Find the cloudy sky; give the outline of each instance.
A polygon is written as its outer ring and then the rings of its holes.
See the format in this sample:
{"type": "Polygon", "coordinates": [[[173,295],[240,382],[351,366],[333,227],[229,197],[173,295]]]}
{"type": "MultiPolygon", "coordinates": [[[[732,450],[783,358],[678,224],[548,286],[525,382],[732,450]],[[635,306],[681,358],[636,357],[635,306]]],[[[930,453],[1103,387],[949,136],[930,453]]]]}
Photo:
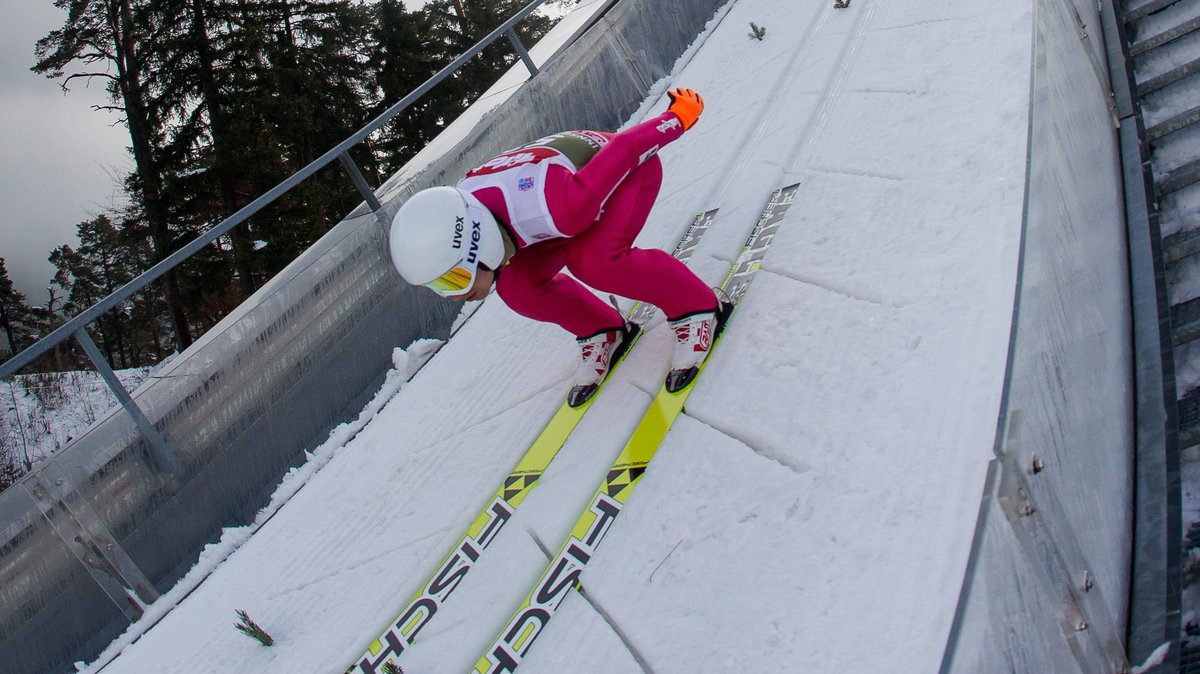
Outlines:
{"type": "Polygon", "coordinates": [[[0,253],[17,288],[25,294],[29,304],[44,304],[53,268],[46,259],[52,249],[65,243],[76,245],[75,226],[120,199],[119,176],[132,168],[132,162],[124,149],[129,140],[117,114],[92,110],[93,105],[106,103],[102,82],[96,79],[88,89],[82,80],[74,80],[70,93],[64,95],[57,82],[31,72],[36,40],[62,25],[66,13],[55,8],[51,0],[0,0],[0,107],[0,253]]]}

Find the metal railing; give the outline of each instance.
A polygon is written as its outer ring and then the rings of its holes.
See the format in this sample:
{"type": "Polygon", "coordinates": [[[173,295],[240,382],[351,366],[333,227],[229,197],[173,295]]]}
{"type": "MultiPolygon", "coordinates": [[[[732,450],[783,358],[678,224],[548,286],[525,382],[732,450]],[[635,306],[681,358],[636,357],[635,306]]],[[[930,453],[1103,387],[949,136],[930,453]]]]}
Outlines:
{"type": "Polygon", "coordinates": [[[534,0],[437,73],[352,135],[276,186],[106,297],[0,365],[0,380],[12,376],[34,360],[68,339],[74,338],[152,448],[162,467],[169,472],[178,472],[181,468],[179,460],[167,441],[132,398],[85,329],[104,314],[140,291],[334,161],[338,161],[378,219],[382,205],[348,152],[366,139],[501,37],[506,37],[532,77],[539,72],[514,27],[539,8],[547,0],[534,0]]]}

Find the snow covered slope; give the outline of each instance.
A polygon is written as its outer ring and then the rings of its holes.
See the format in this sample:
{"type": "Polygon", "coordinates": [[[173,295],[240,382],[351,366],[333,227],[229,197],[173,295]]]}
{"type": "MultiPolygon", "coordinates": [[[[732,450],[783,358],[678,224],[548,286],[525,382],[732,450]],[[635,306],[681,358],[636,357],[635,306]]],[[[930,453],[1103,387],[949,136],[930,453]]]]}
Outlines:
{"type": "MultiPolygon", "coordinates": [[[[667,176],[640,245],[670,247],[696,212],[720,205],[720,214],[691,263],[708,282],[718,283],[771,189],[800,180],[800,191],[754,285],[681,418],[582,579],[591,598],[621,629],[621,638],[586,600],[572,594],[522,666],[522,672],[936,671],[957,600],[994,435],[1007,351],[1023,200],[1032,20],[1029,0],[906,3],[860,0],[836,10],[830,0],[736,0],[669,83],[700,90],[708,106],[698,126],[661,152],[667,176]],[[748,38],[750,21],[767,29],[762,42],[748,38]]],[[[521,319],[493,295],[427,366],[200,587],[107,667],[104,672],[341,672],[404,604],[460,534],[565,395],[577,356],[574,341],[557,328],[521,319]],[[276,639],[265,649],[233,630],[234,609],[244,609],[276,639]]],[[[546,562],[537,542],[553,548],[561,541],[662,380],[672,337],[658,318],[497,541],[405,657],[408,674],[466,671],[522,599],[546,562]]],[[[644,117],[665,109],[660,99],[647,101],[644,117]]]]}

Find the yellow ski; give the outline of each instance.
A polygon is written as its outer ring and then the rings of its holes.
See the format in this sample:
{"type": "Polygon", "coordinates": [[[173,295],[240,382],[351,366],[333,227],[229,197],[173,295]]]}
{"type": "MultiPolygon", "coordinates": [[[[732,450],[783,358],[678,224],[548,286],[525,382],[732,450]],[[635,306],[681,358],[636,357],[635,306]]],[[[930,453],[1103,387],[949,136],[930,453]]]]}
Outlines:
{"type": "MultiPolygon", "coordinates": [[[[477,662],[473,671],[479,674],[494,674],[514,671],[570,591],[578,586],[581,573],[627,501],[700,378],[698,373],[685,387],[673,393],[662,386],[567,538],[517,612],[477,662]]],[[[721,290],[734,310],[748,288],[799,187],[798,183],[774,191],[721,286],[721,290]]],[[[727,313],[714,339],[709,355],[716,350],[731,316],[727,313]]],[[[707,358],[699,367],[701,374],[707,364],[707,358]]]]}
{"type": "MultiPolygon", "coordinates": [[[[347,670],[347,674],[387,674],[400,671],[397,658],[416,638],[421,629],[428,623],[458,586],[485,549],[491,544],[547,468],[592,404],[604,385],[631,350],[641,331],[635,333],[623,354],[610,368],[608,376],[593,395],[575,408],[565,401],[546,425],[454,547],[400,613],[347,670]]],[[[718,211],[714,209],[694,217],[672,254],[686,263],[718,211]]],[[[632,308],[626,318],[635,325],[642,325],[653,315],[654,307],[639,303],[632,308]]]]}

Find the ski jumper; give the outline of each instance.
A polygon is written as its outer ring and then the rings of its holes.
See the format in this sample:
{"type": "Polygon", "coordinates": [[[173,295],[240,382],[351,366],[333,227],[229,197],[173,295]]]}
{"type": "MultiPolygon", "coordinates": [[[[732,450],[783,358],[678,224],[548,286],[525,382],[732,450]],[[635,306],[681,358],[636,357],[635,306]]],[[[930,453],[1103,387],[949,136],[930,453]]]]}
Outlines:
{"type": "Polygon", "coordinates": [[[474,195],[493,213],[515,242],[517,250],[497,278],[497,291],[512,310],[534,320],[556,323],[581,339],[623,326],[623,316],[581,284],[660,307],[670,319],[713,309],[718,304],[714,292],[681,262],[662,250],[631,248],[643,227],[661,186],[662,168],[656,151],[684,133],[676,114],[668,112],[616,135],[592,131],[571,131],[550,136],[495,157],[469,172],[456,186],[474,195]],[[565,266],[575,278],[560,272],[565,266]]]}

